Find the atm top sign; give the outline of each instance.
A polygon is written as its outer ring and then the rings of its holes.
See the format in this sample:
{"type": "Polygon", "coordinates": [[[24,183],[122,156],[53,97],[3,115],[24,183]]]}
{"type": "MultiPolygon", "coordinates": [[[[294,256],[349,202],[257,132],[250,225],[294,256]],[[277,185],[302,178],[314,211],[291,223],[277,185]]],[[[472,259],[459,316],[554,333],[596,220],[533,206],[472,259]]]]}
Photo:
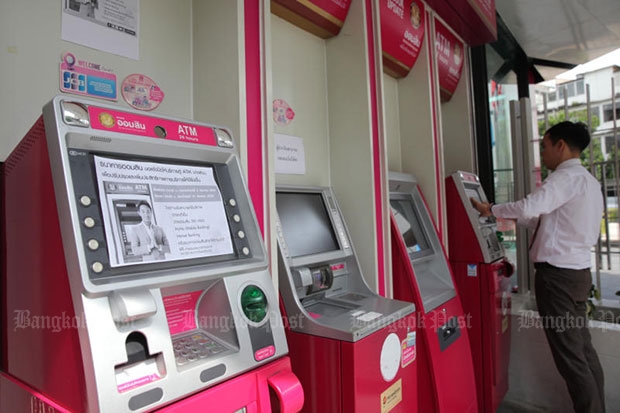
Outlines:
{"type": "Polygon", "coordinates": [[[88,107],[90,119],[91,127],[95,129],[148,137],[165,139],[214,146],[216,145],[216,139],[213,129],[205,126],[157,118],[92,106],[88,107]]]}
{"type": "Polygon", "coordinates": [[[308,32],[325,39],[338,35],[343,25],[348,13],[350,6],[352,0],[272,0],[271,5],[271,12],[308,32]]]}
{"type": "Polygon", "coordinates": [[[385,72],[396,78],[405,77],[413,67],[420,53],[424,37],[424,24],[425,20],[424,5],[420,0],[381,0],[380,4],[382,51],[384,67],[385,72]]]}
{"type": "Polygon", "coordinates": [[[456,89],[459,81],[461,77],[464,59],[465,47],[464,43],[457,38],[451,31],[438,20],[435,20],[435,47],[439,81],[442,102],[446,102],[450,100],[456,89]]]}

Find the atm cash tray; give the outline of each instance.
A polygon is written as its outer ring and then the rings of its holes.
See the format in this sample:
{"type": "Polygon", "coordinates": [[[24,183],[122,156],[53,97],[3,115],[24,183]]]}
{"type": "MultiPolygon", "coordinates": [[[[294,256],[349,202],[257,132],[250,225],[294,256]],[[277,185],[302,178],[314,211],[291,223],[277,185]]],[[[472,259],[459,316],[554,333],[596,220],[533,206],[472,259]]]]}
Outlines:
{"type": "Polygon", "coordinates": [[[310,314],[315,314],[326,317],[336,317],[340,315],[351,311],[359,307],[359,306],[340,301],[335,300],[331,299],[325,299],[318,301],[312,300],[307,306],[304,302],[304,307],[306,311],[310,314]]]}

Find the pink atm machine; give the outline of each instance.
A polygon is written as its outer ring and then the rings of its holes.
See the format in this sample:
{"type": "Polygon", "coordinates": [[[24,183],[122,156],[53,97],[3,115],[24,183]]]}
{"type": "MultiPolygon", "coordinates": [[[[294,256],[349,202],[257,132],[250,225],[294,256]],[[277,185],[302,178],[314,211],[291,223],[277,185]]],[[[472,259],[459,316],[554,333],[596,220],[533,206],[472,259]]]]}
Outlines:
{"type": "Polygon", "coordinates": [[[510,318],[511,308],[510,277],[513,272],[513,267],[506,257],[503,247],[497,236],[497,225],[494,217],[481,217],[469,200],[474,198],[482,202],[488,202],[477,175],[459,170],[446,179],[446,199],[448,210],[448,231],[450,260],[465,311],[472,316],[470,340],[476,375],[476,381],[480,411],[490,413],[496,411],[508,389],[508,373],[510,353],[510,318]]]}
{"type": "Polygon", "coordinates": [[[311,187],[283,186],[276,189],[276,204],[279,220],[277,228],[279,251],[279,277],[282,302],[288,320],[287,337],[293,371],[299,378],[306,393],[304,411],[321,413],[352,412],[413,412],[417,408],[416,343],[415,306],[411,303],[384,298],[371,291],[365,282],[342,215],[333,192],[330,187],[311,187]]]}
{"type": "Polygon", "coordinates": [[[72,97],[58,96],[45,106],[41,117],[5,162],[4,177],[4,233],[6,261],[2,275],[2,369],[0,377],[0,411],[90,412],[195,411],[261,412],[301,410],[304,395],[286,356],[288,350],[275,291],[268,268],[268,261],[230,132],[224,128],[182,120],[160,118],[72,97]]]}
{"type": "Polygon", "coordinates": [[[415,303],[420,315],[418,325],[418,412],[467,413],[478,413],[475,379],[468,330],[470,319],[464,312],[444,250],[417,182],[412,175],[390,172],[389,177],[391,215],[391,226],[393,281],[394,298],[415,303]]]}

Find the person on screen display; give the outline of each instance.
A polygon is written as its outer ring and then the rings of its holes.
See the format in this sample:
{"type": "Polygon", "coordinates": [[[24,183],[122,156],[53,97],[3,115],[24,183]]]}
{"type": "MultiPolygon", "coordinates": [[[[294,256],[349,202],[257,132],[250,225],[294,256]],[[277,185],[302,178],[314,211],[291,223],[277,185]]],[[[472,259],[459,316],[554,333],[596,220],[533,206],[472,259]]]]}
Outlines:
{"type": "Polygon", "coordinates": [[[471,202],[481,215],[514,220],[534,230],[529,249],[529,253],[535,268],[535,296],[542,323],[556,366],[566,383],[576,412],[605,412],[605,404],[603,371],[597,354],[591,342],[586,311],[586,304],[592,284],[591,269],[591,248],[598,240],[603,209],[603,201],[600,183],[580,163],[580,153],[590,144],[590,136],[586,124],[564,121],[550,128],[544,135],[541,146],[541,158],[545,166],[553,171],[540,186],[525,198],[516,202],[494,205],[471,198],[471,202]]]}
{"type": "Polygon", "coordinates": [[[129,228],[128,236],[132,249],[133,254],[137,256],[141,256],[143,261],[148,261],[161,260],[165,259],[165,253],[170,252],[168,240],[163,229],[153,223],[153,217],[152,208],[148,202],[144,201],[140,201],[137,210],[142,222],[129,228]]]}

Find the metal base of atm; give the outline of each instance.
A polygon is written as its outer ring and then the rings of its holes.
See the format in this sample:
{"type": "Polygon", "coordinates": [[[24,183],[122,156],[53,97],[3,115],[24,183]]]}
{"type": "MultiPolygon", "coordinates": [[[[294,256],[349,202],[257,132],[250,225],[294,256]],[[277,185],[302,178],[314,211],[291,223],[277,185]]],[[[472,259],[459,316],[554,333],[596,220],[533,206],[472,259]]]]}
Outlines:
{"type": "Polygon", "coordinates": [[[417,347],[415,341],[416,316],[411,314],[356,342],[350,342],[295,332],[287,330],[287,338],[293,371],[301,382],[305,392],[305,401],[304,412],[355,412],[359,413],[368,412],[414,412],[417,407],[417,347]],[[388,382],[383,379],[381,371],[381,364],[386,361],[381,359],[382,348],[389,334],[396,334],[401,344],[401,353],[400,366],[395,378],[388,382]]]}
{"type": "MultiPolygon", "coordinates": [[[[171,413],[185,413],[209,411],[219,411],[257,413],[262,412],[268,413],[274,411],[291,413],[300,411],[304,402],[303,391],[299,382],[291,371],[290,361],[287,356],[276,361],[202,392],[188,397],[173,404],[163,407],[157,411],[171,413]]],[[[67,413],[71,412],[59,404],[32,388],[5,373],[0,373],[0,412],[26,412],[67,413]]]]}
{"type": "Polygon", "coordinates": [[[511,332],[510,319],[511,308],[510,279],[511,273],[506,261],[502,259],[489,264],[485,263],[474,264],[454,262],[451,263],[460,294],[463,298],[464,311],[471,315],[472,323],[470,329],[470,338],[472,353],[476,374],[477,393],[480,406],[480,412],[495,413],[509,388],[508,377],[511,332]]]}
{"type": "MultiPolygon", "coordinates": [[[[478,413],[478,405],[470,344],[470,333],[468,328],[471,318],[465,315],[460,298],[456,296],[428,313],[419,312],[418,335],[418,411],[428,413],[434,412],[449,413],[478,413]]],[[[422,299],[415,283],[415,278],[407,253],[397,250],[396,229],[392,233],[392,254],[394,298],[415,303],[417,308],[423,308],[422,299]]]]}

